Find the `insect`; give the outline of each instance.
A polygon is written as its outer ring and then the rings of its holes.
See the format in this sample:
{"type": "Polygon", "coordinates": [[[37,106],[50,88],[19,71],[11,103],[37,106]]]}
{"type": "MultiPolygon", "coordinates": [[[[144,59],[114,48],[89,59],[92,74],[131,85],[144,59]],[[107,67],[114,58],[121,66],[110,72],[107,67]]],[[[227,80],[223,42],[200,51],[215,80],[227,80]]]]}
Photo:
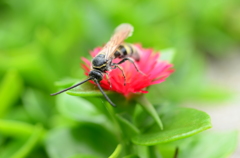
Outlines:
{"type": "MultiPolygon", "coordinates": [[[[96,84],[100,91],[106,99],[112,106],[116,106],[109,98],[104,92],[102,88],[99,83],[103,78],[104,73],[105,74],[107,78],[109,83],[110,83],[109,78],[107,71],[118,68],[121,71],[124,78],[124,85],[126,84],[126,80],[124,72],[120,64],[124,63],[126,61],[130,61],[138,72],[143,74],[138,68],[135,62],[140,60],[137,48],[130,44],[124,43],[123,42],[126,38],[132,35],[133,29],[132,25],[128,24],[121,24],[115,29],[114,33],[110,39],[103,48],[92,60],[91,65],[91,69],[89,73],[89,78],[79,83],[56,93],[50,94],[52,95],[56,95],[71,89],[80,85],[90,80],[93,80],[96,84]],[[115,59],[117,58],[122,59],[117,63],[113,63],[114,58],[115,59]]],[[[111,88],[111,83],[110,86],[111,88]]]]}

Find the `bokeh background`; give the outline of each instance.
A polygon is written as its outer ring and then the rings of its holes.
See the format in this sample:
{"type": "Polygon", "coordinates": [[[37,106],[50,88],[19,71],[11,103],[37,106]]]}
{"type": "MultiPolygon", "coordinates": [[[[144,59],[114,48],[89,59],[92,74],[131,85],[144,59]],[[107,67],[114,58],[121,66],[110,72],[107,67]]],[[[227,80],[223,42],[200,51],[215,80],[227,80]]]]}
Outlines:
{"type": "MultiPolygon", "coordinates": [[[[45,128],[50,129],[58,125],[60,121],[56,121],[58,112],[55,106],[55,98],[48,95],[58,90],[55,81],[82,80],[84,76],[79,64],[82,56],[90,58],[89,51],[96,47],[101,46],[108,41],[115,27],[122,23],[131,23],[135,29],[133,36],[125,41],[133,43],[140,43],[145,47],[159,50],[174,49],[175,55],[173,62],[176,71],[165,83],[152,87],[148,96],[152,103],[157,103],[160,95],[162,100],[170,100],[181,106],[193,107],[205,111],[212,116],[213,130],[229,131],[234,130],[240,130],[240,104],[240,72],[240,0],[209,0],[195,1],[191,0],[177,1],[158,0],[152,1],[142,0],[134,1],[120,0],[91,1],[37,0],[32,1],[24,0],[0,0],[0,118],[1,132],[6,134],[0,134],[0,151],[15,152],[6,147],[15,139],[8,135],[8,130],[4,127],[5,120],[15,120],[32,124],[42,124],[45,128]]],[[[39,145],[35,150],[29,152],[29,157],[37,154],[40,158],[49,156],[43,146],[39,145]]],[[[239,146],[232,157],[238,157],[240,153],[239,146]]]]}

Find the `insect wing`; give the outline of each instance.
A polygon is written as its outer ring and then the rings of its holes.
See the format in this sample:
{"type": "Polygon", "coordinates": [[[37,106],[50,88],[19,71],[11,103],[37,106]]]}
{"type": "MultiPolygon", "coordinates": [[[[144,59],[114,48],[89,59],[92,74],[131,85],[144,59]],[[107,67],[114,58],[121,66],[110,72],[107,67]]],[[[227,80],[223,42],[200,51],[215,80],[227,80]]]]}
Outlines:
{"type": "Polygon", "coordinates": [[[123,24],[119,25],[115,30],[114,33],[111,38],[109,42],[104,46],[103,51],[104,53],[105,51],[105,59],[109,59],[111,56],[123,41],[128,37],[132,35],[133,30],[133,26],[129,24],[123,24]]]}

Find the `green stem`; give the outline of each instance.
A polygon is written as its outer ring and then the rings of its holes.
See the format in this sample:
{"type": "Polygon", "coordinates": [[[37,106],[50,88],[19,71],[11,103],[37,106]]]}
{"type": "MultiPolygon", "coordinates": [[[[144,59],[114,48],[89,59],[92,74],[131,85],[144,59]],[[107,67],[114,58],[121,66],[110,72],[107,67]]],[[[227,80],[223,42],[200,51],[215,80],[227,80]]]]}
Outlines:
{"type": "Polygon", "coordinates": [[[118,158],[122,150],[122,145],[120,144],[119,143],[113,153],[108,157],[110,158],[118,158]]]}
{"type": "Polygon", "coordinates": [[[149,146],[149,158],[161,158],[161,157],[159,153],[156,148],[156,146],[149,146]]]}
{"type": "Polygon", "coordinates": [[[106,105],[105,103],[108,113],[109,111],[109,114],[111,118],[112,119],[115,126],[115,128],[117,132],[118,137],[120,134],[121,136],[121,129],[116,117],[115,114],[113,107],[107,102],[106,101],[106,105]]]}
{"type": "Polygon", "coordinates": [[[139,95],[141,96],[136,97],[136,101],[144,108],[144,110],[150,114],[156,122],[162,131],[163,129],[163,125],[161,120],[157,112],[153,106],[147,99],[144,95],[139,95]]]}
{"type": "MultiPolygon", "coordinates": [[[[131,130],[131,132],[135,134],[139,133],[139,130],[135,127],[133,126],[119,115],[117,114],[116,114],[115,110],[119,110],[122,111],[122,109],[116,109],[113,107],[107,102],[106,105],[108,111],[115,125],[115,127],[117,130],[121,146],[124,152],[124,154],[128,154],[132,153],[133,148],[133,144],[132,144],[130,139],[129,138],[129,133],[126,132],[130,130],[131,130]],[[124,129],[127,128],[129,129],[124,129]],[[124,125],[126,126],[123,126],[124,125]]],[[[116,108],[118,108],[117,106],[116,108]]]]}

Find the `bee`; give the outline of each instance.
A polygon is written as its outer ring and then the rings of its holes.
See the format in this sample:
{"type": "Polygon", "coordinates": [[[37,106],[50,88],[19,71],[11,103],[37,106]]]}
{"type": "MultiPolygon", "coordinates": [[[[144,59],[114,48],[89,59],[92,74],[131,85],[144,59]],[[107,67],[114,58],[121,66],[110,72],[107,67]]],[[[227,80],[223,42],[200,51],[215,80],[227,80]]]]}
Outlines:
{"type": "Polygon", "coordinates": [[[109,41],[105,45],[101,51],[92,59],[91,64],[91,69],[89,73],[89,78],[79,83],[56,93],[50,94],[53,96],[61,93],[76,87],[90,80],[94,81],[99,89],[100,91],[106,99],[112,106],[116,106],[109,98],[104,92],[99,82],[103,79],[104,73],[110,85],[111,88],[111,85],[107,71],[118,68],[121,71],[124,78],[124,85],[126,84],[126,80],[124,72],[120,64],[125,63],[123,62],[128,61],[132,63],[137,71],[142,74],[143,74],[138,68],[138,67],[135,63],[135,61],[139,61],[140,59],[139,54],[137,48],[132,45],[133,44],[123,43],[123,42],[126,38],[132,35],[133,30],[133,26],[129,24],[125,23],[127,24],[122,24],[117,27],[114,32],[109,41]],[[117,63],[113,63],[114,58],[115,59],[117,58],[122,59],[117,63]]]}

